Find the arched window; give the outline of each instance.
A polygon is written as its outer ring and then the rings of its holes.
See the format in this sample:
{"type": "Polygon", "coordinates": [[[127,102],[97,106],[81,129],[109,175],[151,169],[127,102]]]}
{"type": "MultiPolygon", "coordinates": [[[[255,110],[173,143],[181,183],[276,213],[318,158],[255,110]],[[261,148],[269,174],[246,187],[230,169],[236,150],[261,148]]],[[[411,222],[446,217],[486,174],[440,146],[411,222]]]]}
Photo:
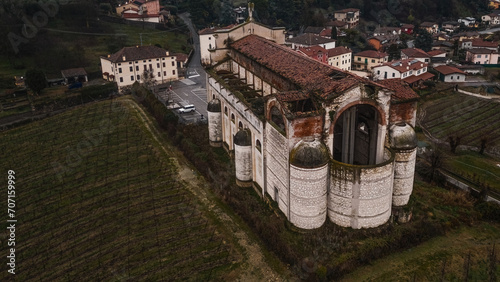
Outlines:
{"type": "Polygon", "coordinates": [[[234,123],[235,122],[235,118],[234,114],[231,114],[231,121],[234,123]]]}
{"type": "Polygon", "coordinates": [[[213,99],[217,98],[216,97],[213,93],[213,99]]]}
{"type": "Polygon", "coordinates": [[[226,107],[225,106],[224,111],[224,112],[227,117],[228,113],[228,108],[226,107]]]}
{"type": "Polygon", "coordinates": [[[257,138],[256,143],[256,148],[260,153],[261,151],[261,143],[257,138]]]}
{"type": "Polygon", "coordinates": [[[337,120],[334,127],[333,158],[344,163],[359,165],[367,165],[376,164],[377,152],[378,146],[383,146],[383,144],[378,144],[378,129],[380,117],[376,108],[370,105],[363,104],[354,106],[347,109],[343,112],[337,120]]]}
{"type": "Polygon", "coordinates": [[[243,129],[243,125],[241,121],[240,120],[238,127],[240,128],[238,129],[243,129]]]}

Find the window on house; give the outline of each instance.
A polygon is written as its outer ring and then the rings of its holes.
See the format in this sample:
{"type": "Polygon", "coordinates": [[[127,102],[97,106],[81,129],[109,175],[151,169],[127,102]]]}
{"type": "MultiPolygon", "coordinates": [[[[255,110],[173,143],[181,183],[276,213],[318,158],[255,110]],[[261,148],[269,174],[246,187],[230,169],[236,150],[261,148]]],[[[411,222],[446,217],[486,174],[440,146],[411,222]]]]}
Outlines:
{"type": "Polygon", "coordinates": [[[123,77],[120,77],[119,81],[120,79],[120,82],[123,82],[123,77]]]}
{"type": "Polygon", "coordinates": [[[336,64],[338,67],[338,62],[336,64]]]}
{"type": "Polygon", "coordinates": [[[159,61],[159,58],[157,58],[156,61],[159,61]]]}
{"type": "Polygon", "coordinates": [[[140,75],[137,75],[137,80],[140,81],[140,75]]]}
{"type": "Polygon", "coordinates": [[[165,62],[163,62],[163,66],[165,69],[166,65],[165,62]]]}
{"type": "Polygon", "coordinates": [[[419,69],[417,72],[417,75],[420,74],[421,71],[419,69]]]}
{"type": "Polygon", "coordinates": [[[161,72],[158,72],[158,77],[161,77],[161,72]]]}
{"type": "Polygon", "coordinates": [[[131,81],[134,81],[134,76],[131,76],[131,81]]]}
{"type": "Polygon", "coordinates": [[[361,59],[362,58],[358,57],[358,61],[361,61],[361,59]]]}
{"type": "Polygon", "coordinates": [[[150,62],[151,62],[151,59],[147,60],[150,62]]]}
{"type": "Polygon", "coordinates": [[[149,64],[149,69],[152,70],[152,64],[149,64]]]}
{"type": "Polygon", "coordinates": [[[235,122],[235,118],[234,114],[231,114],[231,121],[234,123],[235,122]]]}
{"type": "Polygon", "coordinates": [[[175,66],[175,62],[172,61],[172,66],[175,66]]]}
{"type": "Polygon", "coordinates": [[[370,61],[373,63],[375,63],[375,60],[373,59],[370,61]]]}
{"type": "Polygon", "coordinates": [[[122,73],[122,69],[120,67],[119,69],[119,73],[122,73]]]}
{"type": "Polygon", "coordinates": [[[146,61],[147,60],[143,60],[144,64],[146,61]]]}
{"type": "Polygon", "coordinates": [[[133,70],[133,67],[131,65],[129,68],[130,72],[134,71],[133,70]]]}
{"type": "Polygon", "coordinates": [[[175,70],[174,71],[173,69],[172,74],[175,75],[175,70]]]}
{"type": "Polygon", "coordinates": [[[228,113],[228,108],[226,107],[225,106],[224,111],[224,112],[227,117],[228,113]]]}
{"type": "Polygon", "coordinates": [[[453,76],[451,76],[451,80],[453,80],[453,76]]]}
{"type": "Polygon", "coordinates": [[[139,66],[136,66],[136,71],[139,71],[139,66]]]}
{"type": "Polygon", "coordinates": [[[132,64],[132,62],[129,62],[129,64],[132,64]]]}
{"type": "Polygon", "coordinates": [[[481,58],[481,55],[477,55],[477,58],[481,58]]]}
{"type": "Polygon", "coordinates": [[[167,75],[165,70],[164,72],[164,76],[166,76],[167,75]]]}
{"type": "Polygon", "coordinates": [[[158,62],[157,64],[157,68],[160,68],[160,64],[158,62]]]}
{"type": "Polygon", "coordinates": [[[392,73],[392,77],[394,78],[395,77],[395,73],[392,73]]]}
{"type": "Polygon", "coordinates": [[[241,121],[240,120],[238,127],[240,128],[238,129],[243,129],[243,125],[241,121]]]}

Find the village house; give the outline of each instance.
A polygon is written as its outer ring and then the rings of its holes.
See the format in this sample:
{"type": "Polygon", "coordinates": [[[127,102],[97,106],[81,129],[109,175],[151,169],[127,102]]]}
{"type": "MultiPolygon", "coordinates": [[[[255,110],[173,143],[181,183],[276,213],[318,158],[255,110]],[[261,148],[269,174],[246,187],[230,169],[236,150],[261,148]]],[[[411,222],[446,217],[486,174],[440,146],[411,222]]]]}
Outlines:
{"type": "Polygon", "coordinates": [[[491,9],[495,9],[495,10],[500,8],[500,0],[490,0],[489,3],[489,5],[488,5],[491,9]]]}
{"type": "Polygon", "coordinates": [[[430,55],[424,51],[418,48],[409,48],[405,49],[402,49],[401,52],[401,58],[402,60],[409,59],[416,59],[420,61],[421,62],[429,63],[430,61],[430,55]]]}
{"type": "Polygon", "coordinates": [[[447,57],[452,57],[453,56],[454,48],[454,43],[447,41],[434,41],[432,45],[431,51],[432,50],[440,50],[446,52],[447,56],[446,54],[447,57]]]}
{"type": "Polygon", "coordinates": [[[64,83],[68,85],[77,82],[88,82],[88,77],[87,73],[84,68],[71,68],[73,69],[69,69],[61,70],[61,74],[64,80],[64,83]]]}
{"type": "Polygon", "coordinates": [[[245,7],[241,7],[241,6],[233,9],[233,18],[234,18],[236,23],[239,24],[243,23],[245,21],[246,17],[247,8],[245,7]]]}
{"type": "Polygon", "coordinates": [[[297,51],[301,54],[311,58],[322,63],[327,64],[328,64],[328,50],[319,46],[313,46],[309,47],[299,47],[297,51]]]}
{"type": "Polygon", "coordinates": [[[393,44],[400,44],[399,35],[389,34],[385,35],[382,35],[370,37],[367,42],[374,48],[378,51],[385,51],[393,44]]]}
{"type": "Polygon", "coordinates": [[[430,56],[430,66],[433,67],[441,65],[445,65],[449,63],[450,60],[447,57],[447,53],[443,50],[432,50],[426,53],[430,56]]]}
{"type": "Polygon", "coordinates": [[[483,15],[482,18],[482,22],[486,24],[487,25],[499,25],[500,23],[500,17],[499,13],[500,11],[495,11],[491,13],[486,15],[483,15]]]}
{"type": "Polygon", "coordinates": [[[451,21],[445,21],[447,22],[443,22],[442,25],[441,30],[446,32],[448,33],[452,33],[460,27],[460,23],[459,22],[451,21]]]}
{"type": "Polygon", "coordinates": [[[321,32],[325,30],[325,27],[317,27],[310,26],[306,27],[306,28],[303,33],[306,34],[304,33],[309,33],[314,34],[319,36],[321,33],[321,32]]]}
{"type": "Polygon", "coordinates": [[[387,62],[388,60],[388,55],[387,53],[370,50],[366,50],[358,53],[354,55],[353,68],[353,70],[358,70],[371,71],[373,67],[374,67],[387,62]]]}
{"type": "Polygon", "coordinates": [[[407,83],[411,86],[418,86],[421,82],[429,79],[435,76],[428,72],[428,64],[420,61],[416,59],[406,59],[404,60],[400,60],[388,62],[382,65],[373,68],[373,78],[375,81],[380,80],[396,78],[402,79],[403,81],[407,83]]]}
{"type": "MultiPolygon", "coordinates": [[[[165,21],[164,17],[160,12],[160,7],[159,0],[134,0],[134,5],[129,8],[123,9],[119,9],[121,10],[120,14],[124,19],[134,21],[140,21],[158,23],[165,21]],[[137,4],[140,4],[137,9],[137,4]]],[[[119,6],[116,11],[118,11],[119,6]]]]}
{"type": "Polygon", "coordinates": [[[413,127],[416,121],[416,106],[418,95],[407,86],[396,81],[389,85],[376,83],[311,59],[283,46],[255,35],[251,34],[232,43],[225,60],[207,69],[207,102],[209,142],[213,147],[221,147],[231,152],[234,162],[236,184],[245,189],[255,189],[263,199],[269,198],[294,227],[302,229],[315,229],[324,225],[328,220],[337,225],[356,229],[376,227],[404,215],[404,207],[408,202],[413,186],[417,139],[413,127]]]}
{"type": "Polygon", "coordinates": [[[392,35],[400,35],[401,33],[401,28],[397,27],[377,27],[373,33],[373,36],[377,36],[392,35]]]}
{"type": "Polygon", "coordinates": [[[458,19],[458,23],[463,24],[467,27],[477,27],[478,25],[475,18],[471,17],[464,17],[466,18],[462,18],[458,19]]]}
{"type": "Polygon", "coordinates": [[[435,68],[433,69],[439,73],[439,80],[443,81],[444,82],[465,82],[466,76],[465,72],[455,67],[451,66],[444,65],[442,66],[433,67],[435,68]]]}
{"type": "Polygon", "coordinates": [[[131,85],[135,82],[144,82],[144,74],[151,76],[156,83],[164,83],[178,79],[178,75],[176,57],[164,49],[154,46],[136,46],[132,47],[125,47],[113,54],[100,58],[103,79],[109,81],[115,81],[119,88],[131,85]]]}
{"type": "Polygon", "coordinates": [[[123,4],[119,4],[118,7],[115,8],[116,12],[116,14],[121,16],[124,11],[129,10],[134,10],[138,12],[139,11],[139,7],[144,3],[144,0],[136,0],[134,1],[130,1],[123,4]]]}
{"type": "Polygon", "coordinates": [[[334,16],[336,20],[346,22],[348,25],[348,29],[350,29],[356,27],[359,23],[360,15],[360,11],[359,9],[351,8],[346,8],[348,9],[339,10],[334,12],[334,16]]]}
{"type": "Polygon", "coordinates": [[[498,64],[498,56],[499,58],[498,52],[490,49],[484,48],[475,48],[467,50],[466,55],[466,60],[471,63],[474,64],[479,64],[483,65],[488,64],[498,64]]]}
{"type": "Polygon", "coordinates": [[[409,35],[413,34],[414,26],[415,25],[409,24],[404,24],[401,26],[401,30],[404,34],[405,33],[409,35]]]}
{"type": "Polygon", "coordinates": [[[439,29],[439,25],[437,23],[431,22],[423,22],[420,26],[421,29],[424,29],[431,34],[433,34],[438,33],[439,29]]]}
{"type": "Polygon", "coordinates": [[[322,47],[326,49],[330,49],[335,48],[336,40],[319,36],[311,33],[305,33],[303,34],[295,37],[289,38],[284,42],[294,50],[298,49],[300,47],[305,47],[318,46],[322,47]]]}
{"type": "Polygon", "coordinates": [[[338,33],[344,32],[342,31],[349,28],[349,27],[348,23],[343,21],[333,20],[335,21],[330,21],[325,24],[325,27],[331,29],[336,28],[338,33]]]}
{"type": "Polygon", "coordinates": [[[328,50],[328,64],[335,67],[345,71],[350,71],[351,69],[351,64],[352,52],[353,51],[348,48],[343,46],[338,47],[328,50]]]}
{"type": "Polygon", "coordinates": [[[471,42],[471,47],[472,49],[477,48],[484,48],[496,51],[498,50],[498,43],[494,41],[485,41],[481,39],[473,39],[471,42]]]}

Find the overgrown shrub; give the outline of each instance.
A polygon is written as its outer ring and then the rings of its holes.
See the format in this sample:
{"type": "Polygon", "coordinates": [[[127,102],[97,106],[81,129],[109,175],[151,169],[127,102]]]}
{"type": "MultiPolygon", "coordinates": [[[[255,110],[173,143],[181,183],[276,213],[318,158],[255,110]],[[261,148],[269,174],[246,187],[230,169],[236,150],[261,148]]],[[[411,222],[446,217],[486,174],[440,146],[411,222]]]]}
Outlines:
{"type": "Polygon", "coordinates": [[[500,222],[500,205],[494,202],[483,202],[476,205],[475,208],[481,215],[483,219],[489,220],[493,220],[499,222],[500,222]]]}

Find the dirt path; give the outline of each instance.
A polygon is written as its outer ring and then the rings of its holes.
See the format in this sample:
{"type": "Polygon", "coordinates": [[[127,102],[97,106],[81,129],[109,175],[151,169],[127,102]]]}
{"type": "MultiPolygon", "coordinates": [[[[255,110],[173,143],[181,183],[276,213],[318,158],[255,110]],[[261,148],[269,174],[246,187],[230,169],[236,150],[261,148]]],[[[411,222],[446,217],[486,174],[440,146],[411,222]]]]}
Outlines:
{"type": "Polygon", "coordinates": [[[199,201],[203,205],[212,213],[216,216],[221,223],[233,234],[237,241],[244,251],[243,255],[245,259],[241,268],[237,270],[236,281],[275,281],[290,280],[291,273],[286,273],[285,278],[270,267],[264,256],[261,248],[258,243],[253,240],[236,221],[216,204],[214,200],[215,195],[211,193],[205,180],[195,172],[177,149],[165,142],[161,142],[161,134],[155,126],[148,114],[132,100],[125,98],[122,101],[127,104],[139,114],[139,118],[143,121],[144,125],[166,155],[171,156],[171,160],[177,166],[180,179],[185,182],[186,186],[199,201]]]}

